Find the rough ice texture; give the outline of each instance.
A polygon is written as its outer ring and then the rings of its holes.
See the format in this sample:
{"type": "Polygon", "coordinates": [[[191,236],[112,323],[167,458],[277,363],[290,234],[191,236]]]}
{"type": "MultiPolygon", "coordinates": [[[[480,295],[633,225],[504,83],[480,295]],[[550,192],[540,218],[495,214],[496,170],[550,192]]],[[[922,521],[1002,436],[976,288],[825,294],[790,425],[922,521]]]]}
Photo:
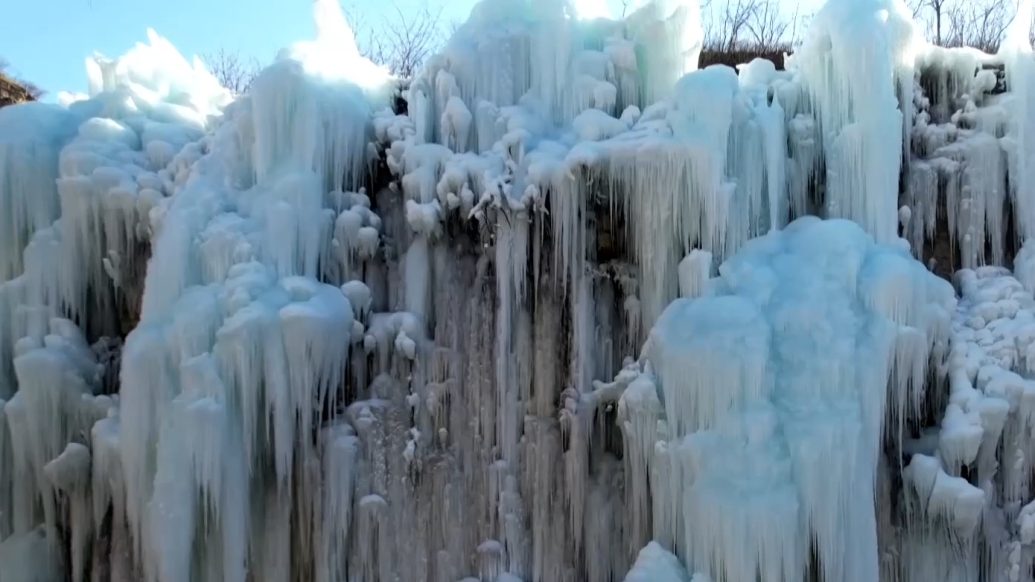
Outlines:
{"type": "Polygon", "coordinates": [[[876,580],[879,570],[874,484],[884,433],[895,430],[894,421],[910,414],[920,399],[932,350],[947,343],[945,332],[955,301],[950,285],[927,271],[900,248],[880,246],[854,222],[802,218],[780,231],[753,240],[720,267],[720,277],[702,299],[677,299],[667,307],[652,331],[643,355],[652,363],[664,408],[664,448],[656,449],[652,474],[666,477],[653,485],[667,506],[655,525],[655,538],[669,541],[688,564],[715,579],[746,580],[759,571],[764,580],[802,580],[809,567],[809,544],[825,580],[876,580]]]}
{"type": "Polygon", "coordinates": [[[103,579],[157,582],[403,581],[408,582],[819,581],[836,582],[1018,581],[1031,579],[1035,522],[1032,486],[1033,242],[1016,255],[1014,280],[1001,266],[1011,258],[1010,227],[1023,242],[1035,237],[1029,191],[1033,56],[1017,26],[1000,56],[925,46],[898,0],[830,0],[783,72],[766,60],[697,70],[702,36],[698,6],[689,0],[643,0],[617,21],[596,1],[482,0],[444,48],[412,79],[399,81],[362,58],[335,1],[315,1],[316,39],[291,46],[237,100],[157,34],[119,59],[89,59],[90,95],[0,110],[0,582],[103,579]],[[952,287],[923,268],[933,254],[961,268],[952,287]],[[982,66],[1004,64],[1008,91],[995,96],[996,76],[982,66]]]}
{"type": "Polygon", "coordinates": [[[1031,489],[1032,435],[1035,403],[1035,383],[1030,379],[1035,353],[1035,299],[1006,269],[999,267],[982,267],[976,270],[963,269],[953,278],[961,298],[952,322],[951,349],[947,363],[949,391],[938,395],[935,410],[945,410],[939,427],[928,429],[905,444],[913,456],[902,475],[906,484],[907,526],[902,533],[904,571],[912,577],[933,576],[944,579],[1020,580],[1030,576],[1033,555],[1030,536],[1026,531],[1030,513],[1031,489]]]}

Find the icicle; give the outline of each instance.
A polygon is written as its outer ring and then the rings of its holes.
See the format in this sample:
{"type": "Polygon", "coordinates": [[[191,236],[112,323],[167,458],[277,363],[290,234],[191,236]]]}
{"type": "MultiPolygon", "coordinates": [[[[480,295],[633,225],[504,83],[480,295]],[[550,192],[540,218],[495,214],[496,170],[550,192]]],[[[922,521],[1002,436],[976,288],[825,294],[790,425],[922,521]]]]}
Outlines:
{"type": "Polygon", "coordinates": [[[66,495],[68,500],[71,529],[71,573],[74,582],[82,582],[85,578],[87,559],[86,553],[94,532],[91,511],[90,486],[91,457],[89,449],[84,445],[77,443],[70,443],[62,453],[44,466],[43,471],[52,486],[66,495]]]}
{"type": "Polygon", "coordinates": [[[0,113],[0,186],[0,254],[0,282],[7,281],[22,273],[22,251],[35,231],[50,226],[59,216],[59,200],[55,182],[58,176],[58,156],[63,143],[76,130],[77,118],[70,111],[49,104],[34,103],[16,108],[6,108],[0,113]]]}
{"type": "Polygon", "coordinates": [[[680,262],[678,267],[680,287],[680,297],[690,299],[701,296],[711,275],[712,265],[712,254],[695,248],[680,262]]]}
{"type": "Polygon", "coordinates": [[[344,577],[346,571],[348,550],[352,528],[352,495],[358,458],[358,442],[349,425],[340,425],[324,429],[323,458],[324,485],[323,489],[320,545],[316,553],[317,565],[317,581],[328,582],[344,577]]]}

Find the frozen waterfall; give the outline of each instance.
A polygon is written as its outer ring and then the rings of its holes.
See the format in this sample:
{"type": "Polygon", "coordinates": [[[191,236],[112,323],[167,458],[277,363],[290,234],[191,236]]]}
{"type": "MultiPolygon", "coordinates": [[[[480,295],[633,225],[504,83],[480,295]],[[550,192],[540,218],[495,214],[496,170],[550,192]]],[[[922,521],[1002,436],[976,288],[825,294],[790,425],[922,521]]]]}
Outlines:
{"type": "Polygon", "coordinates": [[[317,38],[285,48],[239,99],[155,32],[119,59],[89,58],[90,95],[0,109],[0,582],[1019,582],[1035,578],[1035,302],[1035,55],[1019,23],[998,55],[926,44],[901,0],[828,0],[784,71],[764,60],[697,70],[703,35],[696,0],[640,0],[626,18],[613,19],[593,0],[481,0],[444,48],[411,79],[398,79],[361,57],[336,1],[314,0],[317,38]]]}

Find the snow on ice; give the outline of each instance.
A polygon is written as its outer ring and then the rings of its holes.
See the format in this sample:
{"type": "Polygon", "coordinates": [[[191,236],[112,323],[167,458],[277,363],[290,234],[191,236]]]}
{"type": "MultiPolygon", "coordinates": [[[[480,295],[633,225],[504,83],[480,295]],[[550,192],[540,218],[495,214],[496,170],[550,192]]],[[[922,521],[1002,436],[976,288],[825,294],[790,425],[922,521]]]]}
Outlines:
{"type": "Polygon", "coordinates": [[[411,79],[398,79],[363,58],[335,1],[315,0],[316,39],[289,46],[237,99],[157,33],[116,60],[97,55],[86,61],[91,94],[0,109],[0,582],[112,581],[183,582],[618,582],[873,582],[1014,582],[1032,579],[1035,562],[1035,242],[1035,210],[1031,204],[1035,59],[1024,28],[1016,23],[999,55],[928,45],[900,0],[829,0],[783,71],[766,60],[697,70],[703,35],[695,0],[641,0],[620,20],[594,0],[481,0],[448,43],[411,79]],[[1005,70],[1007,92],[997,92],[996,67],[1005,70]]]}

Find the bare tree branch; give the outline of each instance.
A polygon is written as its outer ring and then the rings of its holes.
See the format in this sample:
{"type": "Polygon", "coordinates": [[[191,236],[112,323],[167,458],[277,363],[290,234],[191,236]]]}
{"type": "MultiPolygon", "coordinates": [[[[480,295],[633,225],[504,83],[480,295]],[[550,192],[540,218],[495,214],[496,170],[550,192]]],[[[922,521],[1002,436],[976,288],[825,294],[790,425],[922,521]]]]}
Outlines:
{"type": "Polygon", "coordinates": [[[34,83],[21,79],[16,80],[34,100],[39,100],[48,92],[34,83]]]}
{"type": "Polygon", "coordinates": [[[789,49],[797,39],[800,19],[797,4],[789,17],[780,0],[732,0],[724,5],[716,5],[718,13],[710,12],[703,22],[705,39],[704,44],[706,50],[724,54],[755,52],[762,54],[770,54],[789,49]]]}
{"type": "Polygon", "coordinates": [[[761,0],[755,4],[753,16],[747,21],[746,26],[755,49],[763,53],[776,52],[787,45],[786,35],[792,21],[785,17],[777,0],[761,0]]]}
{"type": "Polygon", "coordinates": [[[927,5],[928,0],[908,0],[906,3],[907,7],[910,9],[912,17],[915,19],[918,19],[925,6],[927,5]]]}
{"type": "Polygon", "coordinates": [[[419,68],[447,39],[447,35],[456,31],[462,23],[455,20],[443,22],[441,9],[425,3],[422,8],[415,10],[404,10],[398,5],[393,3],[390,17],[385,17],[379,26],[370,26],[363,14],[354,4],[344,8],[345,15],[353,29],[360,53],[373,62],[384,66],[395,75],[409,77],[416,73],[419,68]]]}
{"type": "Polygon", "coordinates": [[[423,62],[444,41],[440,25],[441,10],[435,10],[426,5],[415,13],[407,14],[399,6],[395,6],[396,17],[390,25],[386,25],[384,31],[388,49],[386,54],[387,60],[386,64],[394,74],[404,77],[411,77],[423,62]]]}
{"type": "Polygon", "coordinates": [[[908,4],[916,20],[925,30],[926,37],[933,43],[940,46],[953,47],[969,46],[988,52],[994,52],[998,49],[1007,28],[1014,17],[1013,2],[1006,0],[910,0],[908,4]]]}
{"type": "Polygon", "coordinates": [[[804,14],[800,13],[800,5],[796,5],[791,20],[791,27],[787,34],[787,41],[791,47],[797,47],[802,41],[804,37],[804,33],[808,30],[813,15],[812,13],[804,14]]]}
{"type": "Polygon", "coordinates": [[[384,50],[377,30],[369,25],[364,13],[354,4],[341,7],[347,22],[351,26],[360,54],[377,64],[384,64],[384,50]]]}
{"type": "Polygon", "coordinates": [[[199,57],[223,87],[235,94],[242,94],[247,92],[253,81],[260,71],[261,67],[256,59],[243,60],[237,52],[229,52],[222,48],[217,53],[204,54],[199,57]]]}
{"type": "Polygon", "coordinates": [[[747,28],[749,21],[754,17],[759,0],[732,0],[726,4],[725,9],[718,18],[717,26],[712,28],[713,37],[710,42],[706,34],[705,46],[709,46],[723,52],[732,52],[743,43],[742,35],[747,28]]]}
{"type": "Polygon", "coordinates": [[[9,72],[11,65],[10,61],[3,57],[0,57],[0,72],[19,85],[34,99],[38,100],[44,96],[47,92],[36,84],[19,77],[9,72]]]}

